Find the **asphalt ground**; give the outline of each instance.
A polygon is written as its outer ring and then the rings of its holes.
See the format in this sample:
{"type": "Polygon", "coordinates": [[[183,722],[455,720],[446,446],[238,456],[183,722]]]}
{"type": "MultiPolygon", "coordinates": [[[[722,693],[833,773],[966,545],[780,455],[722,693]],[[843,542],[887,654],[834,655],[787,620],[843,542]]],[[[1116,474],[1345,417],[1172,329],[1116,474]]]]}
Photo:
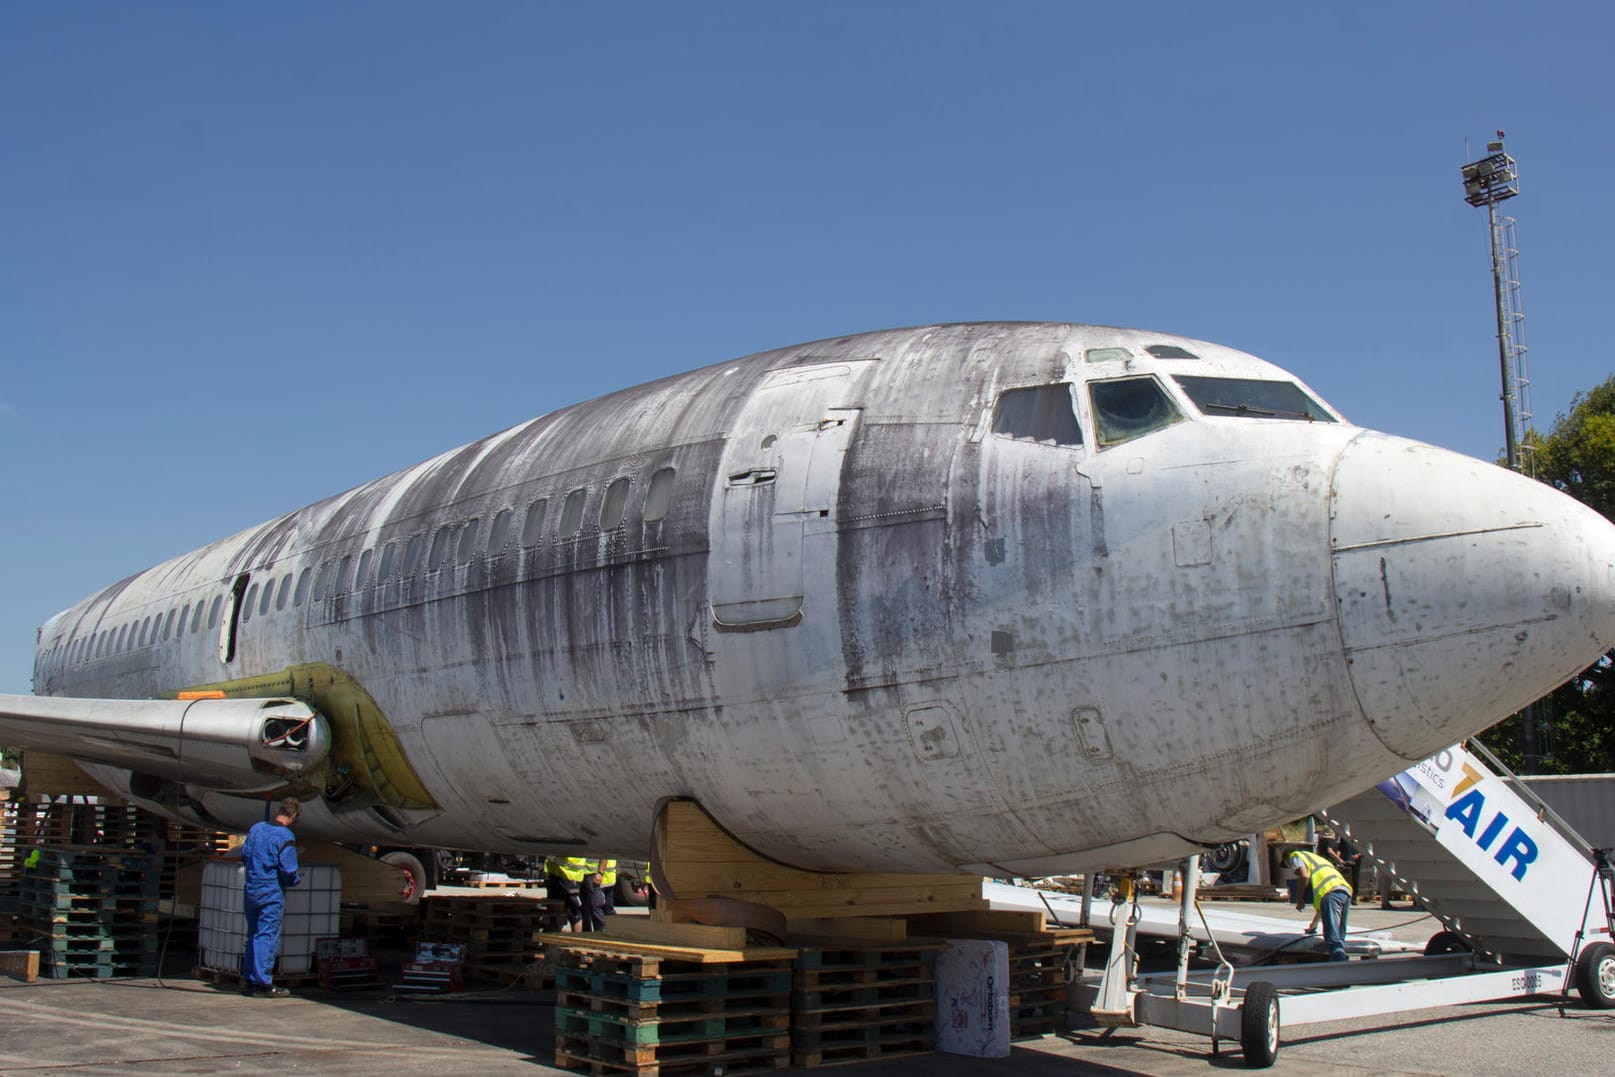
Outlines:
{"type": "MultiPolygon", "coordinates": [[[[287,999],[259,999],[191,978],[189,939],[170,938],[162,979],[37,981],[34,985],[0,977],[0,1074],[341,1074],[345,1076],[554,1074],[553,991],[474,989],[456,995],[416,997],[386,989],[344,994],[301,988],[287,999]]],[[[1312,1025],[1285,1032],[1273,1074],[1514,1074],[1544,1072],[1599,1073],[1615,1071],[1615,1011],[1582,1010],[1573,997],[1562,1015],[1554,1000],[1481,1004],[1416,1011],[1395,1016],[1312,1025]]],[[[1144,1028],[1058,1035],[1017,1043],[1008,1058],[985,1060],[935,1054],[833,1067],[837,1077],[890,1077],[914,1075],[1049,1077],[1082,1074],[1195,1074],[1245,1068],[1237,1044],[1229,1043],[1213,1058],[1208,1039],[1167,1030],[1144,1028]]],[[[1398,938],[1421,939],[1434,932],[1433,921],[1406,907],[1386,912],[1360,905],[1352,913],[1354,928],[1392,929],[1398,938]]],[[[1289,917],[1284,905],[1228,903],[1244,912],[1289,917]]]]}

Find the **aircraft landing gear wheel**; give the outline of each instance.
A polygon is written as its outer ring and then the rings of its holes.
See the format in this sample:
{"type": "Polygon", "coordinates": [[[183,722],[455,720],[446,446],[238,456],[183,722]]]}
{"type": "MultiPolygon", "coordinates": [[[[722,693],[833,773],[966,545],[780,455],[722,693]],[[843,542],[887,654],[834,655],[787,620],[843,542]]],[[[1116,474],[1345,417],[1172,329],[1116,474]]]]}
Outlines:
{"type": "Polygon", "coordinates": [[[1273,984],[1265,981],[1257,981],[1247,985],[1241,1009],[1241,1049],[1247,1068],[1267,1068],[1274,1064],[1279,1049],[1280,1023],[1278,994],[1273,984]]]}
{"type": "Polygon", "coordinates": [[[1203,856],[1202,865],[1205,870],[1222,874],[1236,871],[1245,865],[1245,849],[1239,842],[1219,844],[1203,856]]]}
{"type": "Polygon", "coordinates": [[[1583,1004],[1591,1008],[1602,1009],[1615,1008],[1615,947],[1608,943],[1598,942],[1585,946],[1578,957],[1575,970],[1575,983],[1583,1004]]]}
{"type": "Polygon", "coordinates": [[[382,862],[396,866],[402,870],[404,878],[399,899],[402,903],[414,905],[419,903],[426,884],[426,874],[424,866],[418,857],[408,851],[394,850],[383,855],[379,858],[382,862]]]}

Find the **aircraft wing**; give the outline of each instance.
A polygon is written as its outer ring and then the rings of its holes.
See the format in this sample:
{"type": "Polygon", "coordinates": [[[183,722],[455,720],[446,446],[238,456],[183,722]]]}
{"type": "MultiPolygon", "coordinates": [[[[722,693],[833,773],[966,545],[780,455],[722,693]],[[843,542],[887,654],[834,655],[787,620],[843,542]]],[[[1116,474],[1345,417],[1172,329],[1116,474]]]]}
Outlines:
{"type": "Polygon", "coordinates": [[[248,792],[272,789],[324,760],[331,747],[331,731],[325,718],[304,702],[287,699],[245,699],[113,700],[0,694],[0,746],[48,752],[175,781],[204,785],[220,791],[248,792]]]}

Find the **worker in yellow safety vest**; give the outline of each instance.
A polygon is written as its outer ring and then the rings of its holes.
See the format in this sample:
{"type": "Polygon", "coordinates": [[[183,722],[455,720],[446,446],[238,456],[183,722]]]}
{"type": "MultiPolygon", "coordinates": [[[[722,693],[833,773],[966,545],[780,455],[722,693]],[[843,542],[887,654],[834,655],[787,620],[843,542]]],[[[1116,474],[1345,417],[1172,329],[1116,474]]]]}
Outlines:
{"type": "Polygon", "coordinates": [[[584,929],[584,905],[582,892],[585,881],[594,869],[593,863],[585,857],[549,857],[545,859],[546,892],[549,899],[563,901],[569,929],[576,932],[584,929]]]}
{"type": "Polygon", "coordinates": [[[1322,921],[1323,935],[1330,961],[1347,961],[1344,942],[1352,894],[1352,888],[1341,873],[1324,857],[1313,852],[1295,851],[1290,854],[1289,863],[1298,876],[1296,908],[1301,909],[1310,901],[1316,910],[1305,932],[1312,934],[1322,921]]]}

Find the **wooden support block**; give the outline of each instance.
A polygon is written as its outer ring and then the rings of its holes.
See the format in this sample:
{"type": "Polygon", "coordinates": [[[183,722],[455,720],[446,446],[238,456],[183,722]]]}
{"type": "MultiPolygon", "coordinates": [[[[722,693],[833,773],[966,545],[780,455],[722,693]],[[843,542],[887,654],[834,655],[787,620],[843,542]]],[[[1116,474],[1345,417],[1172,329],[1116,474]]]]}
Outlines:
{"type": "Polygon", "coordinates": [[[664,805],[657,824],[654,855],[665,884],[678,898],[730,897],[769,906],[794,919],[839,918],[850,916],[895,916],[915,913],[987,909],[979,878],[973,876],[898,873],[833,873],[802,870],[776,863],[745,847],[722,829],[694,801],[671,801],[664,805]]]}
{"type": "Polygon", "coordinates": [[[13,950],[11,951],[0,951],[0,972],[23,980],[28,983],[33,983],[38,979],[40,953],[35,950],[13,950]]]}
{"type": "Polygon", "coordinates": [[[538,937],[547,953],[552,950],[586,950],[663,958],[707,964],[715,964],[750,961],[791,960],[798,954],[797,949],[778,947],[757,947],[742,949],[718,949],[667,945],[614,939],[598,933],[544,933],[538,937]]]}
{"type": "Polygon", "coordinates": [[[690,946],[706,949],[729,950],[744,950],[746,945],[746,930],[742,927],[726,927],[684,923],[658,922],[636,917],[613,916],[607,920],[608,927],[604,933],[594,933],[588,937],[616,939],[672,946],[690,946]]]}
{"type": "Polygon", "coordinates": [[[835,918],[792,918],[788,920],[788,933],[790,937],[829,938],[878,942],[902,942],[908,939],[908,923],[905,919],[882,917],[839,917],[835,918]]]}
{"type": "Polygon", "coordinates": [[[1042,911],[990,910],[973,911],[975,912],[930,913],[908,917],[910,927],[917,933],[938,936],[953,934],[970,936],[979,935],[998,936],[1042,933],[1046,928],[1046,917],[1042,911]]]}

